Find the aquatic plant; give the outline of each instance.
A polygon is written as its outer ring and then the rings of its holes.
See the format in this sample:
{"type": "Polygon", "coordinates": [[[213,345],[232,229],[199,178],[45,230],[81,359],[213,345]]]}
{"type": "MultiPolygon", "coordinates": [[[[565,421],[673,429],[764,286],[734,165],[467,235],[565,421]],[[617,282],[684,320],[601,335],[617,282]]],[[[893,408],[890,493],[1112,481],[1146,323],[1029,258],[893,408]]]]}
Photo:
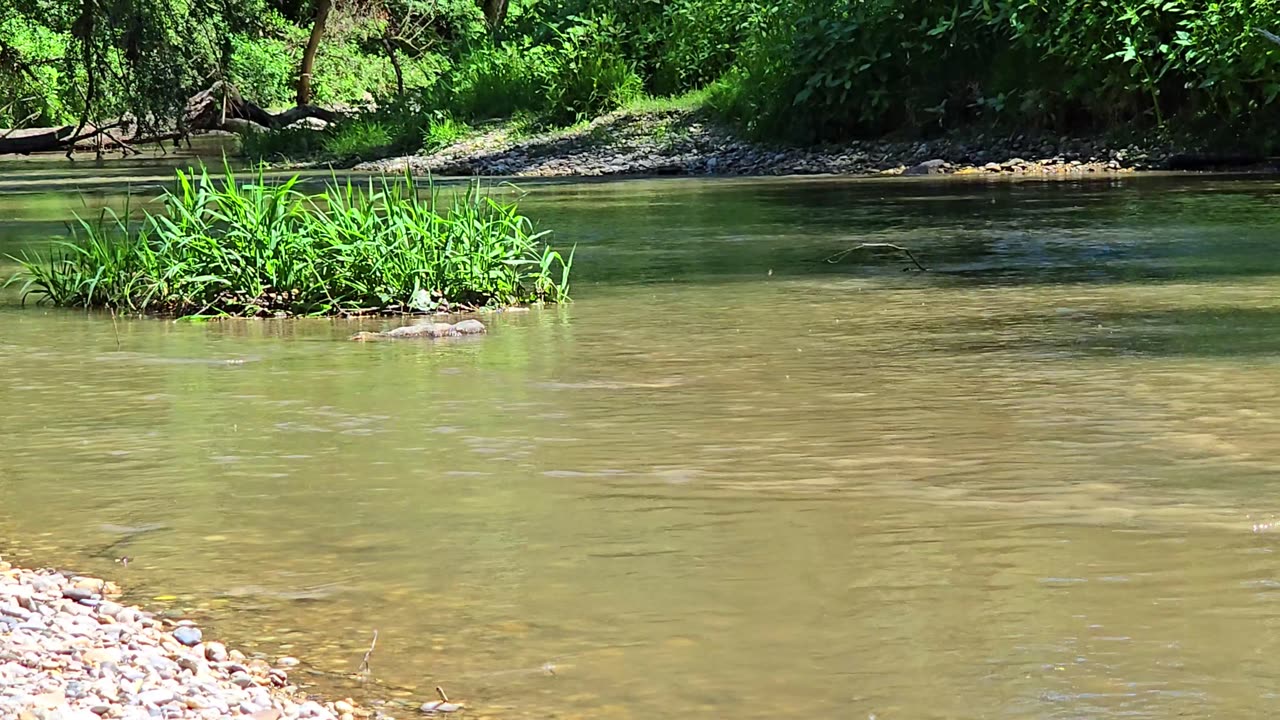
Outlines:
{"type": "Polygon", "coordinates": [[[22,268],[9,282],[22,282],[23,297],[62,306],[106,307],[128,312],[186,315],[316,315],[382,311],[390,312],[567,301],[573,253],[566,257],[549,247],[514,203],[500,201],[474,183],[451,194],[447,202],[438,186],[419,187],[411,176],[340,182],[333,177],[319,194],[304,193],[296,176],[275,183],[259,172],[245,183],[228,170],[218,179],[203,170],[177,173],[175,187],[162,195],[158,212],[144,212],[138,220],[106,210],[93,222],[80,219],[71,239],[58,242],[47,256],[26,253],[15,259],[22,268]]]}

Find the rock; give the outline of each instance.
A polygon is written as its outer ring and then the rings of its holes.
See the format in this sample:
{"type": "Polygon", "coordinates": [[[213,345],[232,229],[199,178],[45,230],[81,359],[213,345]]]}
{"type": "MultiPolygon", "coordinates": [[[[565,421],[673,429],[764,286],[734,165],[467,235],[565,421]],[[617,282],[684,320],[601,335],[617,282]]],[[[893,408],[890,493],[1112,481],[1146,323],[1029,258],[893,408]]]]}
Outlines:
{"type": "Polygon", "coordinates": [[[100,596],[95,592],[89,589],[80,587],[70,587],[62,590],[62,595],[67,598],[79,602],[100,599],[100,596]]]}
{"type": "Polygon", "coordinates": [[[176,660],[177,665],[183,670],[187,671],[194,675],[198,675],[202,669],[200,663],[193,658],[186,656],[179,656],[176,660]]]}
{"type": "Polygon", "coordinates": [[[242,688],[246,688],[255,684],[253,678],[246,673],[242,672],[237,672],[232,675],[230,679],[232,683],[242,688]]]}
{"type": "Polygon", "coordinates": [[[158,706],[167,704],[174,701],[175,697],[171,690],[164,688],[159,688],[141,692],[137,695],[137,699],[144,704],[158,706]]]}
{"type": "Polygon", "coordinates": [[[945,172],[947,165],[946,161],[939,159],[931,159],[917,164],[905,170],[902,174],[909,176],[940,174],[945,172]]]}
{"type": "Polygon", "coordinates": [[[277,659],[276,664],[281,667],[294,667],[300,664],[300,661],[296,658],[289,656],[285,656],[277,659]]]}
{"type": "Polygon", "coordinates": [[[452,325],[453,332],[464,335],[475,334],[482,334],[486,332],[486,328],[479,320],[471,319],[466,319],[452,325]]]}
{"type": "Polygon", "coordinates": [[[11,605],[6,603],[0,603],[0,616],[12,618],[18,621],[30,620],[34,613],[24,608],[20,607],[15,604],[11,605]]]}
{"type": "Polygon", "coordinates": [[[173,638],[186,647],[193,647],[201,642],[202,638],[202,633],[199,628],[192,626],[181,626],[174,629],[172,633],[173,638]]]}
{"type": "Polygon", "coordinates": [[[272,708],[251,713],[249,717],[253,720],[278,720],[282,714],[280,710],[272,708]]]}
{"type": "Polygon", "coordinates": [[[334,703],[334,710],[339,713],[353,713],[355,709],[351,703],[345,700],[339,700],[334,703]]]}
{"type": "Polygon", "coordinates": [[[67,698],[74,700],[82,698],[88,694],[88,690],[84,682],[73,680],[67,683],[64,689],[64,692],[67,698]]]}
{"type": "Polygon", "coordinates": [[[103,601],[98,607],[99,614],[114,618],[116,618],[124,608],[120,604],[110,601],[103,601]]]}
{"type": "Polygon", "coordinates": [[[119,663],[121,659],[121,650],[114,648],[93,648],[85,651],[82,655],[82,660],[87,663],[98,664],[110,662],[113,663],[119,663]]]}
{"type": "Polygon", "coordinates": [[[212,662],[222,662],[229,660],[229,655],[224,645],[217,642],[209,642],[204,645],[204,655],[206,659],[212,662]]]}
{"type": "Polygon", "coordinates": [[[319,703],[312,701],[305,701],[299,708],[299,717],[306,718],[333,718],[332,713],[323,708],[319,703]]]}
{"type": "Polygon", "coordinates": [[[464,705],[442,701],[430,701],[420,706],[420,711],[427,714],[450,713],[464,709],[464,705]]]}

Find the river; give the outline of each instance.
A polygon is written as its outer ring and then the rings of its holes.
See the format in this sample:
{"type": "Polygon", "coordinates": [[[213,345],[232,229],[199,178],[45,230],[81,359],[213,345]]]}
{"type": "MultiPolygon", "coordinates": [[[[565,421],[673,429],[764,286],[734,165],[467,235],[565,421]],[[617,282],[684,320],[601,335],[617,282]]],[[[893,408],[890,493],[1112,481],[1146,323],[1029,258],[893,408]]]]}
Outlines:
{"type": "MultiPolygon", "coordinates": [[[[1074,718],[1263,717],[1273,712],[1280,673],[1280,567],[1276,562],[1280,461],[1280,212],[1275,178],[1136,177],[1076,183],[850,179],[664,180],[526,184],[522,207],[576,252],[574,304],[491,318],[491,334],[475,342],[346,343],[351,332],[390,326],[383,320],[226,321],[194,324],[18,306],[13,287],[0,307],[0,541],[19,562],[59,564],[116,578],[146,605],[196,619],[235,646],[303,658],[302,680],[357,697],[422,702],[440,685],[479,717],[637,718],[1074,718]],[[909,246],[929,272],[890,250],[872,248],[825,260],[863,242],[909,246]],[[377,630],[367,683],[351,679],[377,630]]],[[[75,214],[154,194],[164,160],[121,165],[10,163],[0,166],[0,254],[45,246],[75,214]]]]}

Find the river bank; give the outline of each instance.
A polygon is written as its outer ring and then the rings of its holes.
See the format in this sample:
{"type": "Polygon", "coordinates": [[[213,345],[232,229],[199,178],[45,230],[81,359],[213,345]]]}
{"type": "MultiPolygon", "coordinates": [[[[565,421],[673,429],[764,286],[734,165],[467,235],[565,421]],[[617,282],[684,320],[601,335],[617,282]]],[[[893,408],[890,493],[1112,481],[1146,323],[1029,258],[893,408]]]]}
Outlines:
{"type": "Polygon", "coordinates": [[[804,148],[765,145],[745,140],[697,109],[622,110],[569,129],[526,135],[509,125],[496,125],[432,152],[354,163],[353,170],[371,172],[409,172],[447,176],[524,176],[537,177],[655,175],[728,176],[829,174],[846,175],[902,175],[1079,176],[1151,170],[1241,169],[1265,167],[1265,159],[1244,154],[1209,153],[1164,142],[1139,143],[1103,138],[1083,138],[1028,134],[999,135],[979,133],[926,140],[877,140],[804,148]]]}
{"type": "Polygon", "coordinates": [[[289,679],[288,669],[299,664],[296,658],[250,656],[206,638],[193,622],[158,617],[137,607],[119,603],[120,588],[110,581],[55,571],[18,568],[0,558],[0,717],[28,720],[148,720],[153,717],[213,719],[234,716],[263,720],[302,718],[338,720],[389,716],[357,706],[350,698],[327,702],[305,693],[289,679]]]}

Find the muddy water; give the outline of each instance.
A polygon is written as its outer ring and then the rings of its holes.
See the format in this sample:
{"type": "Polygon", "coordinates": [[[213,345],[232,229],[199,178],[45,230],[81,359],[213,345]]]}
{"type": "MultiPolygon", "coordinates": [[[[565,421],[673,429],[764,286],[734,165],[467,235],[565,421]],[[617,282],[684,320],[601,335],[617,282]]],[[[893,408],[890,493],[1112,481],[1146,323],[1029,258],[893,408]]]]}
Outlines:
{"type": "MultiPolygon", "coordinates": [[[[1257,717],[1274,708],[1280,671],[1280,575],[1270,523],[1280,521],[1280,213],[1272,180],[1150,178],[1112,183],[999,184],[830,181],[682,181],[530,186],[527,208],[577,249],[578,302],[564,308],[493,317],[490,336],[471,342],[353,344],[345,336],[383,323],[338,321],[177,323],[16,308],[0,307],[0,536],[32,562],[55,562],[121,578],[140,600],[197,618],[240,646],[301,657],[318,686],[362,692],[348,679],[378,630],[366,697],[423,700],[439,684],[487,717],[955,718],[1257,717]],[[894,252],[862,249],[833,264],[823,259],[864,241],[909,245],[930,271],[912,273],[894,252]]],[[[79,203],[57,186],[0,198],[0,251],[40,245],[79,203]]],[[[120,184],[97,178],[101,204],[122,204],[120,184]]]]}

